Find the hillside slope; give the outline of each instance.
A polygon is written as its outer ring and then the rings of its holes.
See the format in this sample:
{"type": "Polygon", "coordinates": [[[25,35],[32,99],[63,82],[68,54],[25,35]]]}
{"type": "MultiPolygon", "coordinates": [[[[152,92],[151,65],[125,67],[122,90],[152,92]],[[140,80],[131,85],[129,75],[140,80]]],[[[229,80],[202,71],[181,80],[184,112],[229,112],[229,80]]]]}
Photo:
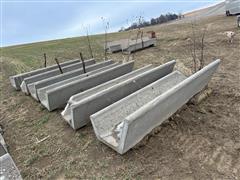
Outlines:
{"type": "Polygon", "coordinates": [[[215,5],[205,8],[198,10],[194,10],[196,11],[190,12],[185,14],[186,17],[197,16],[209,16],[224,15],[225,13],[225,2],[220,2],[222,3],[219,3],[215,5]]]}
{"type": "MultiPolygon", "coordinates": [[[[48,56],[48,64],[54,63],[53,58],[58,57],[61,61],[78,57],[81,50],[86,59],[89,55],[85,37],[60,40],[10,47],[1,49],[2,56],[0,111],[0,123],[5,129],[4,137],[10,148],[10,152],[25,179],[128,179],[238,179],[240,175],[240,135],[239,104],[240,100],[239,73],[240,64],[239,59],[240,32],[236,27],[235,17],[216,16],[197,21],[197,33],[204,27],[209,27],[206,34],[205,53],[204,58],[207,64],[219,57],[222,61],[220,67],[209,85],[213,92],[208,98],[198,105],[190,104],[156,129],[142,142],[124,155],[121,156],[97,140],[90,124],[75,132],[61,119],[60,110],[50,113],[36,102],[32,98],[14,90],[11,86],[8,77],[15,74],[44,66],[42,55],[45,51],[48,56]],[[236,35],[233,44],[229,44],[225,35],[224,31],[235,31],[236,35]],[[40,143],[35,142],[47,137],[48,138],[40,143]]],[[[179,64],[184,64],[188,69],[192,68],[192,63],[189,42],[192,32],[191,25],[187,23],[147,27],[144,31],[153,30],[157,33],[157,46],[136,52],[134,57],[137,68],[151,63],[157,65],[176,59],[179,64]]],[[[103,58],[103,49],[102,44],[104,36],[99,35],[91,37],[95,57],[99,59],[103,58]]],[[[108,34],[111,40],[128,37],[128,32],[108,34]]],[[[116,61],[122,60],[128,56],[119,53],[107,55],[116,61]]]]}

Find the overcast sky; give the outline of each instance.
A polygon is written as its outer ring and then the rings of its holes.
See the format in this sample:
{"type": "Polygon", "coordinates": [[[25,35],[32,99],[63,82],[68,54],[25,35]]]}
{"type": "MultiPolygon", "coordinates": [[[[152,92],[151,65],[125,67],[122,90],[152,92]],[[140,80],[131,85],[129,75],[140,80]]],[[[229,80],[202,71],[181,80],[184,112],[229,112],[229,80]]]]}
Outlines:
{"type": "Polygon", "coordinates": [[[86,1],[82,2],[72,1],[48,1],[44,0],[40,1],[27,0],[23,1],[1,0],[1,45],[6,46],[26,43],[70,37],[85,35],[85,30],[83,30],[83,26],[88,26],[90,29],[90,34],[102,33],[104,31],[103,24],[101,17],[104,17],[110,24],[110,31],[118,31],[123,26],[127,27],[127,21],[132,22],[134,21],[134,17],[141,15],[145,20],[149,20],[152,17],[157,17],[161,14],[164,14],[168,12],[175,13],[181,13],[206,6],[217,2],[217,0],[186,0],[182,1],[178,0],[170,0],[160,1],[162,0],[138,1],[110,1],[86,1]]]}

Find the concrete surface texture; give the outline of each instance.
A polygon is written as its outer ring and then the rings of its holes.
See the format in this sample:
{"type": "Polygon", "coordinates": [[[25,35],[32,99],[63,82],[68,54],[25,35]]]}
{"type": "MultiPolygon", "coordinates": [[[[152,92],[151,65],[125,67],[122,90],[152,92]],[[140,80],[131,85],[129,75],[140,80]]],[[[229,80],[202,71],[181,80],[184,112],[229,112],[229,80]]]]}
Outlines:
{"type": "Polygon", "coordinates": [[[0,157],[0,166],[1,164],[0,173],[0,179],[3,180],[21,180],[22,178],[19,171],[10,155],[7,153],[1,156],[0,157]]]}
{"type": "MultiPolygon", "coordinates": [[[[60,71],[59,69],[55,69],[50,71],[49,71],[38,74],[30,77],[24,78],[24,79],[21,84],[21,89],[25,94],[29,95],[29,91],[27,85],[31,83],[32,83],[48,78],[53,77],[62,73],[60,71]]],[[[79,63],[76,63],[63,67],[62,68],[63,73],[70,72],[74,70],[82,68],[82,62],[77,62],[79,63]]],[[[87,66],[91,65],[95,63],[95,59],[85,60],[85,65],[87,66]]]]}
{"type": "MultiPolygon", "coordinates": [[[[112,80],[85,91],[81,93],[72,96],[69,100],[63,112],[61,113],[63,117],[70,125],[73,129],[77,129],[84,126],[85,125],[90,121],[89,116],[94,113],[98,111],[99,109],[103,108],[101,104],[97,103],[96,103],[93,108],[89,102],[93,102],[94,101],[94,97],[100,97],[101,99],[106,98],[102,96],[98,96],[97,94],[101,94],[101,91],[108,89],[120,83],[147,71],[152,68],[152,65],[149,65],[131,72],[112,80]],[[85,108],[88,107],[89,104],[89,108],[85,108]]],[[[107,98],[107,103],[112,103],[113,99],[107,98]]],[[[105,102],[103,99],[101,103],[105,102]]]]}
{"type": "MultiPolygon", "coordinates": [[[[68,79],[78,76],[84,73],[83,69],[81,68],[76,70],[62,74],[52,77],[35,82],[36,83],[31,83],[27,85],[28,87],[29,92],[34,99],[38,100],[37,94],[37,90],[44,87],[60,82],[65,80],[68,79]]],[[[115,62],[111,60],[107,60],[109,61],[106,61],[95,64],[88,66],[86,66],[86,73],[83,75],[88,76],[88,72],[97,72],[103,67],[105,67],[114,63],[115,62]]]]}
{"type": "Polygon", "coordinates": [[[64,106],[72,95],[79,93],[86,90],[103,83],[113,79],[130,72],[132,71],[134,65],[134,61],[130,61],[132,62],[125,63],[112,68],[95,74],[94,75],[70,82],[59,87],[54,88],[48,91],[42,93],[40,88],[39,92],[38,90],[39,99],[44,106],[50,111],[64,106]]]}
{"type": "Polygon", "coordinates": [[[98,139],[115,150],[119,153],[122,154],[126,152],[140,141],[140,140],[173,114],[192,97],[203,89],[207,85],[220,63],[220,60],[216,60],[205,67],[196,73],[187,78],[181,73],[176,71],[128,96],[98,112],[90,116],[95,133],[98,139]]]}
{"type": "MultiPolygon", "coordinates": [[[[58,69],[58,65],[54,65],[44,68],[42,68],[28,72],[19,74],[17,75],[12,76],[9,78],[12,86],[17,90],[20,90],[21,89],[20,86],[22,82],[24,79],[24,78],[32,76],[45,72],[55,69],[58,69]]],[[[67,66],[71,64],[77,63],[81,60],[77,59],[73,59],[75,60],[71,60],[61,63],[60,62],[61,67],[63,67],[67,66]]]]}
{"type": "Polygon", "coordinates": [[[0,133],[0,179],[3,180],[18,180],[22,179],[19,171],[14,162],[12,158],[8,152],[6,144],[4,140],[4,139],[0,133]]]}
{"type": "Polygon", "coordinates": [[[147,85],[172,72],[176,61],[170,61],[170,62],[150,70],[135,74],[134,76],[127,78],[117,79],[112,87],[106,87],[105,90],[99,91],[92,95],[83,99],[79,102],[74,104],[71,109],[72,119],[68,121],[73,128],[77,129],[85,125],[89,122],[89,116],[111,104],[147,85]]]}

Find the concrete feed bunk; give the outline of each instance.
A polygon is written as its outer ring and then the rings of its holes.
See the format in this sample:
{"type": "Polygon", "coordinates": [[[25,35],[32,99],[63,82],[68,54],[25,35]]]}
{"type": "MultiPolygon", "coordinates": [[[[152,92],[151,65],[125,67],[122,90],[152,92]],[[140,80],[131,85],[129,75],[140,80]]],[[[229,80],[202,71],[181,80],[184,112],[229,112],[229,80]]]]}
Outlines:
{"type": "Polygon", "coordinates": [[[76,81],[78,81],[84,78],[89,77],[96,74],[106,70],[110,69],[119,65],[119,63],[116,63],[109,65],[105,67],[100,68],[90,72],[67,79],[53,84],[47,86],[39,89],[37,89],[37,96],[39,100],[43,104],[48,102],[45,102],[47,92],[55,89],[59,87],[63,86],[67,84],[74,83],[76,81]]]}
{"type": "Polygon", "coordinates": [[[100,110],[117,101],[138,90],[147,85],[172,72],[176,61],[172,61],[165,64],[155,68],[151,69],[150,70],[148,66],[134,71],[130,73],[123,76],[101,85],[87,91],[71,97],[69,102],[62,114],[66,121],[70,124],[73,129],[77,129],[84,126],[90,121],[89,116],[100,110]]]}
{"type": "MultiPolygon", "coordinates": [[[[110,88],[113,86],[133,77],[152,68],[152,65],[150,65],[131,72],[112,80],[85,91],[81,93],[72,96],[69,100],[63,112],[61,113],[63,117],[70,125],[73,129],[77,129],[86,125],[90,120],[89,116],[94,113],[103,108],[97,102],[93,107],[85,109],[88,105],[91,100],[94,101],[94,97],[100,93],[100,92],[110,88]],[[80,109],[84,109],[83,111],[80,109]]],[[[108,98],[106,99],[108,103],[112,103],[112,99],[108,98]]],[[[104,103],[104,99],[103,101],[100,103],[104,103]]]]}
{"type": "Polygon", "coordinates": [[[120,51],[124,51],[128,53],[129,53],[148,47],[157,45],[156,44],[156,38],[143,37],[141,40],[140,38],[136,40],[137,39],[123,39],[116,41],[108,42],[106,48],[107,52],[112,53],[120,51]]]}
{"type": "Polygon", "coordinates": [[[28,89],[31,95],[34,99],[38,100],[37,91],[38,89],[54,84],[80,75],[83,74],[86,76],[88,76],[88,73],[91,72],[97,72],[103,69],[102,68],[102,67],[106,67],[114,63],[115,62],[111,60],[107,60],[109,61],[106,61],[95,64],[88,66],[86,66],[86,72],[88,72],[84,74],[83,69],[83,68],[78,69],[73,71],[62,74],[52,77],[45,79],[32,83],[28,84],[28,89]]]}
{"type": "Polygon", "coordinates": [[[192,97],[203,89],[207,85],[220,63],[220,60],[216,60],[194,74],[187,78],[180,72],[176,71],[139,90],[134,93],[90,116],[95,133],[98,139],[119,153],[122,154],[126,152],[140,141],[140,140],[173,114],[192,97]]]}
{"type": "Polygon", "coordinates": [[[133,40],[132,40],[127,48],[123,49],[123,51],[127,51],[125,52],[129,53],[140,50],[141,49],[143,49],[151,46],[155,46],[156,44],[156,38],[150,38],[152,39],[145,37],[142,40],[140,39],[137,40],[137,42],[133,40]]]}
{"type": "MultiPolygon", "coordinates": [[[[51,66],[47,66],[49,67],[42,68],[28,72],[19,74],[18,75],[10,76],[10,78],[9,78],[12,85],[16,90],[20,90],[21,89],[20,86],[22,82],[24,79],[24,78],[32,76],[45,72],[56,69],[58,69],[58,65],[53,65],[51,66]]],[[[80,60],[78,59],[74,59],[76,60],[71,60],[66,62],[60,63],[60,66],[63,67],[76,63],[79,63],[80,60]]]]}
{"type": "MultiPolygon", "coordinates": [[[[50,71],[49,71],[38,74],[30,77],[24,78],[24,79],[21,84],[21,90],[28,95],[29,95],[28,84],[32,83],[48,78],[53,77],[62,73],[60,71],[59,69],[55,69],[50,71]]],[[[82,68],[82,62],[77,63],[73,64],[63,67],[62,68],[63,73],[70,72],[74,70],[82,68]]],[[[86,60],[85,63],[86,66],[90,65],[95,64],[95,60],[91,59],[90,60],[86,60]]]]}
{"type": "Polygon", "coordinates": [[[86,90],[103,83],[118,77],[132,71],[134,64],[133,60],[132,62],[125,63],[112,68],[81,79],[73,81],[51,89],[46,91],[47,90],[43,90],[44,88],[38,90],[38,95],[39,99],[44,106],[50,111],[64,106],[72,95],[79,93],[86,90]]]}

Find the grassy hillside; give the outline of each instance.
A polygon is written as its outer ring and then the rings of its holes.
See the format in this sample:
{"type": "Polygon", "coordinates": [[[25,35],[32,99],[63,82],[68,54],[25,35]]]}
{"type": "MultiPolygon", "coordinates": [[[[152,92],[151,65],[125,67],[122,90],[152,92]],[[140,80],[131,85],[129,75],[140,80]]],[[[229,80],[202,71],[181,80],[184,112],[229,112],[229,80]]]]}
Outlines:
{"type": "MultiPolygon", "coordinates": [[[[8,79],[10,75],[42,67],[43,63],[42,54],[46,52],[49,60],[48,64],[54,63],[54,57],[58,57],[61,61],[79,57],[79,52],[83,52],[85,58],[89,57],[86,38],[82,37],[59,40],[2,48],[1,90],[0,123],[5,129],[4,137],[9,146],[10,152],[25,179],[162,179],[237,179],[240,175],[240,138],[239,104],[240,100],[239,75],[239,47],[240,33],[236,26],[236,17],[217,16],[197,21],[197,33],[203,28],[208,27],[206,38],[204,58],[207,64],[218,57],[222,60],[221,65],[209,85],[214,91],[205,101],[198,105],[189,105],[153,131],[149,136],[126,154],[121,156],[97,140],[90,124],[75,132],[61,118],[61,109],[50,113],[30,97],[14,90],[11,86],[8,79]],[[236,31],[236,36],[233,44],[228,43],[225,31],[236,31]],[[43,138],[47,139],[40,143],[35,143],[43,138]]],[[[191,24],[172,23],[168,24],[152,26],[144,29],[144,31],[153,30],[157,33],[157,46],[136,52],[134,59],[136,68],[152,63],[158,65],[173,59],[177,59],[177,64],[184,64],[187,68],[192,69],[192,63],[189,42],[192,33],[191,24]]],[[[104,35],[90,36],[95,58],[103,59],[103,49],[104,35]]],[[[109,34],[110,40],[129,37],[127,32],[109,34]]],[[[126,55],[118,54],[107,55],[116,61],[126,59],[126,55]]],[[[132,32],[131,36],[137,33],[132,32]]]]}

